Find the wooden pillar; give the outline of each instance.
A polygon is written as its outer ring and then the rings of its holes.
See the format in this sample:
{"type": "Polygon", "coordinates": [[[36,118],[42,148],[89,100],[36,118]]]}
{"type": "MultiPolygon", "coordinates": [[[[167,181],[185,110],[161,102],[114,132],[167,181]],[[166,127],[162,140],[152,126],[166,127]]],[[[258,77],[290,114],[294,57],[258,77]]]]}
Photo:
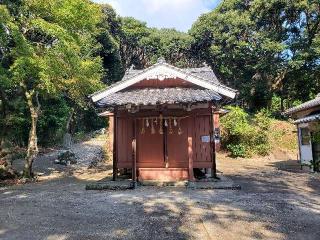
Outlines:
{"type": "Polygon", "coordinates": [[[210,125],[211,133],[210,132],[211,139],[211,144],[210,142],[211,148],[211,157],[212,161],[211,176],[213,178],[217,178],[216,160],[216,151],[215,134],[216,121],[215,116],[214,110],[211,105],[210,107],[211,109],[210,125]]]}
{"type": "Polygon", "coordinates": [[[301,138],[300,129],[298,125],[296,125],[297,133],[297,137],[298,135],[297,140],[299,152],[298,157],[299,158],[298,161],[299,163],[300,161],[301,167],[302,170],[301,154],[301,143],[300,145],[301,141],[301,138]]]}
{"type": "Polygon", "coordinates": [[[188,121],[187,133],[188,139],[188,174],[189,176],[188,180],[191,181],[195,181],[193,167],[193,152],[194,142],[193,144],[195,134],[194,127],[195,117],[193,113],[190,113],[190,114],[187,121],[188,121]]]}
{"type": "Polygon", "coordinates": [[[137,136],[136,132],[137,126],[137,121],[135,120],[133,120],[133,134],[134,134],[132,142],[132,175],[132,180],[133,188],[136,188],[137,182],[137,178],[136,173],[137,175],[137,169],[136,165],[137,161],[137,136]]]}
{"type": "Polygon", "coordinates": [[[136,169],[137,171],[136,166],[136,139],[133,139],[132,144],[132,161],[133,159],[132,168],[132,179],[134,189],[136,186],[136,181],[137,183],[136,178],[137,180],[136,175],[136,169]]]}
{"type": "Polygon", "coordinates": [[[108,148],[113,154],[113,146],[114,138],[113,140],[114,136],[114,114],[112,113],[111,112],[108,116],[109,123],[108,132],[109,136],[107,137],[109,138],[108,141],[108,148]]]}
{"type": "Polygon", "coordinates": [[[194,181],[193,163],[193,148],[192,137],[188,137],[188,157],[189,167],[188,165],[189,169],[189,181],[194,181]]]}
{"type": "Polygon", "coordinates": [[[113,181],[115,181],[117,176],[118,171],[117,164],[117,115],[116,110],[115,110],[113,118],[113,181]]]}
{"type": "Polygon", "coordinates": [[[164,121],[162,122],[163,126],[163,141],[164,147],[163,152],[164,158],[165,168],[168,168],[169,167],[168,163],[169,165],[168,152],[168,127],[166,127],[164,122],[166,121],[164,121]]]}
{"type": "Polygon", "coordinates": [[[214,111],[213,115],[214,131],[215,134],[219,135],[219,142],[215,142],[215,152],[219,151],[220,149],[220,144],[221,146],[220,139],[220,112],[218,111],[214,111]]]}
{"type": "Polygon", "coordinates": [[[216,161],[216,151],[214,151],[212,157],[212,166],[211,177],[214,178],[218,178],[217,176],[216,161]]]}

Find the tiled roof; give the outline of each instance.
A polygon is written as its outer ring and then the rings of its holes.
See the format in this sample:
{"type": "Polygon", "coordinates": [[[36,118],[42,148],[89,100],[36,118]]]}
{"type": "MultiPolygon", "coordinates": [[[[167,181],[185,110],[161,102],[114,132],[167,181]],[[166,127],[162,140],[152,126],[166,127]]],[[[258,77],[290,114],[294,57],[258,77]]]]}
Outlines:
{"type": "Polygon", "coordinates": [[[312,100],[306,102],[302,104],[295,107],[291,108],[287,110],[286,110],[284,114],[286,115],[290,115],[294,113],[298,112],[311,108],[315,107],[320,106],[320,94],[318,94],[316,98],[312,100]]]}
{"type": "Polygon", "coordinates": [[[305,123],[317,121],[320,121],[320,114],[313,114],[315,115],[306,116],[308,117],[301,118],[293,122],[296,124],[305,123]]]}
{"type": "Polygon", "coordinates": [[[215,74],[211,68],[207,66],[198,68],[178,68],[174,66],[168,64],[164,62],[160,62],[158,61],[157,63],[145,69],[140,70],[132,69],[128,69],[122,79],[122,80],[110,85],[106,88],[94,93],[88,97],[93,98],[98,95],[106,91],[116,87],[125,83],[131,79],[137,76],[155,68],[160,65],[162,65],[187,75],[193,76],[204,82],[206,82],[220,88],[234,93],[235,95],[237,91],[224,85],[224,84],[220,83],[218,79],[215,74]]]}
{"type": "Polygon", "coordinates": [[[217,101],[221,99],[221,96],[213,90],[203,89],[181,88],[166,88],[162,89],[148,88],[146,89],[140,89],[125,91],[117,92],[110,95],[102,99],[95,104],[100,107],[109,107],[129,104],[142,105],[149,105],[162,104],[169,103],[167,104],[181,103],[198,102],[217,101]]]}
{"type": "MultiPolygon", "coordinates": [[[[192,74],[208,82],[217,84],[221,84],[217,78],[215,74],[211,68],[207,67],[202,67],[200,68],[183,68],[178,70],[182,71],[188,74],[192,74]]],[[[140,70],[132,69],[128,69],[125,74],[121,81],[119,81],[107,87],[110,88],[111,88],[120,84],[135,76],[140,74],[146,71],[147,69],[140,70]]]]}

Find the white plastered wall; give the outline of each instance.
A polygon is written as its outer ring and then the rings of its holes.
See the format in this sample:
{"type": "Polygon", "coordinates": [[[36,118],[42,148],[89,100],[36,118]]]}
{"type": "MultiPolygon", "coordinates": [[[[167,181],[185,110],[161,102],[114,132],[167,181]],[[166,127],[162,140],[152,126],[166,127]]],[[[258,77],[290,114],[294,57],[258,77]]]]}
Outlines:
{"type": "Polygon", "coordinates": [[[302,145],[301,128],[309,128],[309,127],[308,123],[302,123],[298,125],[298,136],[299,142],[300,156],[301,164],[310,164],[310,162],[313,158],[312,152],[312,148],[310,132],[309,133],[310,138],[309,142],[310,143],[306,145],[302,145]]]}

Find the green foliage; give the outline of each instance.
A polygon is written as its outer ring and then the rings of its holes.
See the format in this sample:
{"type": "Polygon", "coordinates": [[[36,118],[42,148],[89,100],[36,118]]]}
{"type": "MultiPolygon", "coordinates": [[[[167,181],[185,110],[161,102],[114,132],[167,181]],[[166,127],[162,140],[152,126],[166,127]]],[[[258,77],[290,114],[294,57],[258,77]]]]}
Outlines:
{"type": "Polygon", "coordinates": [[[17,98],[11,99],[10,103],[4,103],[8,109],[6,109],[6,113],[3,117],[0,122],[0,129],[2,129],[2,133],[0,137],[6,142],[9,142],[17,146],[26,146],[27,144],[28,137],[30,125],[30,120],[27,116],[29,114],[25,104],[21,98],[17,97],[17,98]]]}
{"type": "Polygon", "coordinates": [[[196,58],[193,57],[191,49],[192,37],[188,34],[172,29],[164,29],[148,28],[145,23],[130,17],[124,17],[121,22],[122,25],[120,37],[120,43],[121,57],[123,62],[123,66],[127,68],[133,65],[137,68],[143,68],[155,63],[159,57],[163,57],[170,63],[180,67],[194,66],[199,64],[196,58]]]}
{"type": "Polygon", "coordinates": [[[262,109],[262,110],[255,114],[253,120],[253,124],[255,128],[254,146],[255,152],[260,155],[265,156],[269,154],[270,148],[270,144],[268,136],[269,136],[268,131],[269,133],[271,123],[270,114],[269,112],[264,109],[262,109]]]}
{"type": "Polygon", "coordinates": [[[221,118],[222,132],[222,146],[229,151],[233,157],[246,157],[256,154],[264,156],[269,154],[270,148],[270,143],[268,137],[268,132],[270,128],[270,121],[269,114],[265,109],[252,116],[248,114],[242,109],[238,107],[229,107],[230,112],[225,116],[221,118]]]}
{"type": "Polygon", "coordinates": [[[272,149],[275,152],[281,152],[285,151],[293,153],[297,152],[298,147],[297,143],[298,143],[297,139],[296,126],[284,120],[280,120],[272,119],[270,130],[268,134],[272,149]]]}
{"type": "Polygon", "coordinates": [[[320,160],[314,160],[316,159],[310,161],[311,165],[313,171],[320,172],[320,160]]]}
{"type": "Polygon", "coordinates": [[[120,40],[122,28],[121,23],[121,19],[117,16],[115,12],[110,5],[105,4],[101,6],[102,8],[102,15],[103,13],[102,21],[99,25],[100,31],[97,37],[98,42],[101,44],[100,55],[102,59],[102,62],[104,69],[103,83],[112,83],[121,79],[124,73],[124,69],[122,63],[120,52],[120,40]]]}
{"type": "MultiPolygon", "coordinates": [[[[37,129],[39,143],[44,146],[58,143],[65,132],[70,113],[74,111],[71,121],[70,132],[80,138],[89,131],[103,127],[105,123],[97,117],[93,108],[88,102],[86,96],[110,83],[119,81],[127,68],[132,65],[140,69],[155,63],[158,57],[165,57],[168,62],[179,67],[196,67],[206,61],[224,83],[239,90],[242,106],[254,111],[265,108],[269,110],[271,116],[280,118],[282,110],[312,98],[320,89],[320,66],[319,1],[251,0],[225,0],[212,12],[202,15],[194,24],[189,33],[180,32],[173,29],[161,29],[149,28],[145,23],[130,17],[121,17],[108,5],[97,5],[88,0],[30,0],[20,1],[1,0],[0,8],[0,142],[10,142],[14,145],[27,146],[30,125],[30,108],[26,101],[26,93],[31,95],[33,106],[39,100],[41,107],[39,114],[37,129]]],[[[268,134],[270,123],[269,113],[264,110],[252,116],[239,108],[231,108],[231,113],[222,118],[224,131],[223,145],[234,156],[267,155],[270,150],[270,136],[286,147],[294,148],[296,143],[288,131],[275,131],[268,134]]]]}
{"type": "Polygon", "coordinates": [[[150,29],[150,33],[148,37],[141,38],[141,45],[144,46],[147,64],[154,64],[159,57],[163,57],[170,63],[176,65],[174,66],[183,67],[190,66],[192,63],[190,51],[192,40],[191,36],[185,33],[177,31],[174,29],[150,29]]]}
{"type": "Polygon", "coordinates": [[[80,142],[84,140],[86,140],[87,136],[85,132],[83,131],[79,131],[75,133],[74,136],[74,141],[76,142],[80,142]]]}
{"type": "Polygon", "coordinates": [[[293,1],[275,0],[271,1],[259,0],[225,0],[215,9],[211,12],[203,15],[195,22],[189,33],[195,38],[192,48],[193,54],[204,60],[211,65],[222,81],[240,91],[240,98],[245,106],[253,110],[264,108],[270,108],[272,96],[276,94],[289,101],[284,107],[291,107],[294,100],[299,99],[304,101],[310,99],[310,93],[314,94],[320,90],[320,75],[319,55],[320,47],[319,32],[320,2],[315,0],[307,1],[301,0],[293,1]]]}
{"type": "Polygon", "coordinates": [[[63,136],[66,130],[65,128],[68,117],[71,110],[63,98],[58,98],[56,99],[51,99],[43,100],[42,106],[43,110],[40,116],[39,121],[38,127],[39,143],[43,146],[48,146],[61,143],[63,138],[63,136]]]}
{"type": "Polygon", "coordinates": [[[276,94],[273,94],[271,101],[270,107],[268,108],[271,115],[276,118],[279,119],[286,118],[282,114],[285,110],[286,109],[297,106],[303,103],[302,102],[302,101],[297,99],[292,101],[288,100],[290,99],[285,99],[276,94]]]}
{"type": "Polygon", "coordinates": [[[318,129],[312,133],[312,142],[315,143],[320,144],[320,127],[318,127],[318,129]]]}
{"type": "Polygon", "coordinates": [[[29,104],[40,107],[37,130],[39,143],[43,145],[51,145],[59,142],[66,130],[66,123],[71,109],[76,109],[73,129],[82,128],[79,124],[91,121],[92,125],[83,127],[89,131],[97,127],[97,118],[86,121],[82,120],[82,116],[87,116],[88,108],[92,114],[92,107],[88,104],[87,96],[102,87],[101,78],[103,73],[102,62],[99,55],[101,46],[97,41],[97,37],[100,33],[103,20],[103,12],[101,7],[88,0],[82,0],[60,1],[29,0],[25,1],[1,1],[0,8],[0,113],[0,142],[9,141],[16,145],[23,146],[27,145],[31,123],[30,118],[29,104]],[[31,103],[26,104],[26,95],[31,95],[31,103]]]}
{"type": "Polygon", "coordinates": [[[242,144],[228,144],[227,146],[227,150],[230,152],[232,157],[246,157],[248,155],[247,152],[246,146],[242,144]]]}

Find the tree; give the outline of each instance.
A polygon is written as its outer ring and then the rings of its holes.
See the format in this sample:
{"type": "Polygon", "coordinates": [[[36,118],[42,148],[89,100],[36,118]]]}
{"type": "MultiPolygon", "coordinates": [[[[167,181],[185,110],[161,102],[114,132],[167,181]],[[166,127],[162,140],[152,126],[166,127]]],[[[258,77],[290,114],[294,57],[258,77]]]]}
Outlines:
{"type": "MultiPolygon", "coordinates": [[[[224,82],[241,91],[241,98],[250,109],[258,109],[270,106],[273,93],[278,94],[285,98],[292,98],[299,97],[298,88],[302,82],[312,85],[319,86],[319,70],[319,60],[317,40],[319,36],[319,2],[301,0],[295,1],[275,0],[271,1],[259,0],[225,0],[213,11],[200,17],[191,29],[190,34],[194,37],[193,52],[210,64],[224,82]],[[311,72],[311,76],[307,76],[306,72],[311,72]],[[314,74],[318,76],[313,79],[314,74]]],[[[305,97],[316,91],[312,87],[310,93],[303,92],[305,97]]]]}
{"type": "Polygon", "coordinates": [[[120,43],[120,51],[124,68],[128,68],[132,65],[139,69],[147,67],[155,63],[159,57],[164,57],[168,62],[176,65],[179,67],[184,67],[197,66],[201,61],[193,56],[191,49],[192,37],[186,33],[180,32],[174,29],[159,29],[147,27],[146,23],[137,20],[131,17],[124,17],[121,22],[120,43]]]}
{"type": "Polygon", "coordinates": [[[143,50],[141,43],[141,39],[150,35],[149,30],[145,22],[142,22],[131,17],[125,17],[121,19],[122,28],[121,26],[120,41],[120,49],[121,57],[123,65],[126,69],[134,65],[138,68],[142,68],[146,65],[145,60],[145,53],[143,50]]]}
{"type": "Polygon", "coordinates": [[[153,28],[149,30],[150,34],[146,37],[143,37],[140,42],[145,53],[145,61],[148,66],[155,63],[159,57],[165,57],[166,61],[179,67],[187,67],[199,65],[199,61],[193,58],[191,54],[191,49],[192,37],[186,33],[180,32],[174,29],[157,29],[153,28]]]}
{"type": "Polygon", "coordinates": [[[28,0],[19,2],[4,1],[5,5],[1,5],[0,19],[7,19],[2,25],[12,42],[8,58],[9,66],[2,66],[8,69],[15,87],[19,88],[23,94],[29,110],[31,122],[25,165],[23,176],[29,178],[33,176],[32,169],[32,164],[38,152],[37,129],[38,118],[41,112],[41,99],[62,95],[81,105],[85,105],[85,96],[101,87],[100,80],[102,71],[100,59],[97,55],[98,50],[95,36],[98,32],[97,26],[102,20],[100,7],[87,0],[79,0],[63,1],[28,0]]]}
{"type": "Polygon", "coordinates": [[[106,4],[101,5],[102,9],[103,17],[102,21],[100,25],[100,33],[97,37],[98,41],[101,45],[100,54],[102,60],[105,73],[103,81],[105,83],[112,83],[122,78],[124,71],[123,64],[121,59],[120,50],[120,45],[121,23],[121,19],[117,16],[115,12],[110,5],[106,4]]]}

